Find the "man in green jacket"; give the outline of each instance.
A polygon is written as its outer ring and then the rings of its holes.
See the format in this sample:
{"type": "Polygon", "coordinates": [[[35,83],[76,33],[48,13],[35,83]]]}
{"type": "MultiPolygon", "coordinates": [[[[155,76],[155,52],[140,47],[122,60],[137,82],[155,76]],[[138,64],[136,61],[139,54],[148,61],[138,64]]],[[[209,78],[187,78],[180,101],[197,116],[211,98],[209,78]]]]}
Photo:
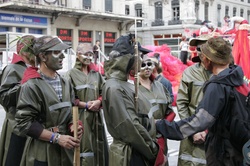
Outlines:
{"type": "Polygon", "coordinates": [[[138,91],[138,110],[135,109],[135,89],[134,85],[128,82],[128,75],[134,64],[134,48],[133,48],[130,36],[122,36],[117,39],[109,55],[109,60],[105,62],[104,67],[107,80],[102,90],[102,103],[108,130],[113,138],[113,142],[110,146],[109,153],[109,166],[145,166],[165,164],[163,152],[157,143],[155,126],[153,117],[149,118],[148,113],[151,105],[145,97],[138,91]]]}
{"type": "Polygon", "coordinates": [[[6,115],[4,120],[1,134],[0,149],[0,165],[6,166],[10,166],[19,165],[21,160],[22,155],[26,139],[26,137],[22,137],[17,135],[13,133],[13,129],[16,123],[15,118],[17,100],[17,96],[18,96],[17,92],[20,87],[20,82],[23,76],[23,74],[26,68],[31,65],[34,66],[35,64],[35,57],[32,50],[33,44],[35,37],[31,35],[26,35],[21,37],[17,42],[16,49],[17,53],[13,54],[12,62],[4,68],[0,82],[1,82],[0,91],[0,103],[3,107],[6,112],[6,115]]]}
{"type": "Polygon", "coordinates": [[[56,166],[68,166],[73,165],[73,150],[75,147],[79,147],[81,135],[83,130],[80,124],[77,131],[73,131],[71,110],[75,102],[74,93],[72,86],[69,81],[61,77],[56,71],[63,68],[62,63],[65,56],[63,51],[71,47],[61,42],[57,37],[47,36],[43,36],[36,39],[33,48],[38,63],[40,67],[39,68],[31,67],[25,71],[21,84],[20,93],[17,105],[17,111],[15,119],[17,123],[14,130],[21,135],[29,136],[26,141],[24,154],[20,165],[23,166],[39,166],[43,165],[56,166]],[[71,134],[75,132],[78,132],[78,138],[74,138],[71,134]]]}
{"type": "Polygon", "coordinates": [[[70,80],[73,85],[76,96],[79,100],[79,106],[81,107],[79,113],[79,119],[83,122],[84,130],[83,138],[81,140],[81,165],[84,166],[97,166],[95,165],[104,166],[108,166],[108,144],[104,126],[102,112],[100,112],[101,105],[102,99],[102,87],[104,83],[104,80],[99,72],[91,69],[91,63],[94,54],[91,48],[86,44],[80,44],[77,48],[77,56],[75,66],[70,70],[66,74],[66,78],[70,80]]]}
{"type": "MultiPolygon", "coordinates": [[[[184,70],[177,95],[177,107],[180,118],[184,119],[194,114],[197,107],[203,96],[203,92],[202,91],[204,83],[210,78],[211,72],[205,69],[203,63],[198,56],[192,58],[192,61],[196,63],[184,70]]],[[[180,146],[179,153],[178,166],[205,166],[206,164],[204,144],[205,140],[206,132],[202,131],[195,134],[181,141],[180,146]]],[[[190,46],[196,46],[198,53],[196,54],[200,54],[199,47],[203,44],[208,40],[210,36],[205,35],[199,37],[191,39],[189,43],[190,46]]]]}

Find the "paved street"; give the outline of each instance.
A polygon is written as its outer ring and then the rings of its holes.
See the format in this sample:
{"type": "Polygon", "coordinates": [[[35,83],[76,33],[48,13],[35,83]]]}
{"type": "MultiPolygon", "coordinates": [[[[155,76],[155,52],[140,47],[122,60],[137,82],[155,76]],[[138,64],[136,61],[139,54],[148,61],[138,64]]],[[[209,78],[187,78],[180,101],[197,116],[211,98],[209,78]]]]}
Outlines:
{"type": "MultiPolygon", "coordinates": [[[[176,141],[168,140],[169,154],[169,166],[177,166],[178,155],[179,145],[179,141],[176,141]]],[[[3,108],[0,104],[0,131],[2,131],[2,124],[4,120],[5,116],[5,113],[3,108]]],[[[112,138],[108,133],[108,136],[107,136],[109,144],[111,144],[113,139],[112,138]]],[[[177,120],[179,119],[179,116],[178,116],[174,119],[177,120]]],[[[174,111],[176,112],[176,107],[174,107],[174,111]]]]}

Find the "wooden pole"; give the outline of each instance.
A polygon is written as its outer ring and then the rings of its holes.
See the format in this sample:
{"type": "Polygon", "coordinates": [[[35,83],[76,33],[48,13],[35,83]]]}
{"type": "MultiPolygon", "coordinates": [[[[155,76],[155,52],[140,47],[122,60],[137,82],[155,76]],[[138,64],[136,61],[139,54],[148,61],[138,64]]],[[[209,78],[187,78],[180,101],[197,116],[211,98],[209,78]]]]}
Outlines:
{"type": "MultiPolygon", "coordinates": [[[[79,107],[75,106],[73,108],[73,122],[74,134],[74,138],[77,138],[78,136],[77,132],[78,130],[78,123],[79,117],[78,112],[78,108],[79,107]]],[[[74,150],[74,156],[73,165],[76,166],[80,166],[80,147],[76,147],[74,150]]]]}
{"type": "Polygon", "coordinates": [[[135,18],[135,44],[134,42],[135,46],[134,44],[135,54],[135,70],[134,68],[135,72],[134,77],[135,95],[134,97],[135,105],[135,111],[137,114],[138,110],[138,97],[139,81],[138,75],[139,67],[139,57],[140,59],[138,49],[137,33],[137,21],[135,18]]]}
{"type": "MultiPolygon", "coordinates": [[[[98,129],[99,131],[98,126],[98,115],[100,112],[99,113],[100,109],[99,111],[95,113],[95,118],[96,132],[96,141],[97,145],[96,156],[97,157],[96,166],[99,166],[99,133],[98,129]]],[[[97,82],[96,81],[94,82],[95,88],[95,96],[94,97],[96,101],[97,97],[98,95],[99,97],[99,95],[97,91],[97,82]]]]}

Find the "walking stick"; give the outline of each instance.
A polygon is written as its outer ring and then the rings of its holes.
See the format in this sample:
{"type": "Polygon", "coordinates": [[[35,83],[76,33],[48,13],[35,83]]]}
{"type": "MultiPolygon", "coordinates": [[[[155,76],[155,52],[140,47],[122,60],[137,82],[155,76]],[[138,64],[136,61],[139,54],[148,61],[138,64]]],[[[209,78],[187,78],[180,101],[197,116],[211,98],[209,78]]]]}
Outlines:
{"type": "Polygon", "coordinates": [[[135,46],[134,44],[135,54],[135,73],[134,77],[135,93],[135,98],[134,96],[135,104],[135,111],[137,114],[138,110],[138,95],[139,81],[138,77],[139,59],[138,48],[137,35],[137,31],[136,27],[137,27],[136,25],[137,21],[135,18],[135,44],[134,42],[135,46]]]}
{"type": "MultiPolygon", "coordinates": [[[[78,130],[78,121],[79,117],[78,112],[78,108],[79,107],[75,106],[73,108],[73,122],[74,134],[74,138],[77,138],[78,136],[77,132],[78,130]]],[[[74,156],[73,165],[76,166],[80,166],[80,147],[75,147],[74,150],[74,156]]]]}
{"type": "MultiPolygon", "coordinates": [[[[96,157],[97,157],[96,166],[99,166],[99,139],[98,136],[99,134],[98,131],[99,133],[98,128],[98,116],[99,112],[96,112],[95,114],[96,120],[95,118],[96,130],[96,146],[97,144],[96,157]]],[[[96,101],[98,95],[97,92],[97,82],[94,82],[95,90],[94,94],[96,95],[94,97],[96,101]]]]}

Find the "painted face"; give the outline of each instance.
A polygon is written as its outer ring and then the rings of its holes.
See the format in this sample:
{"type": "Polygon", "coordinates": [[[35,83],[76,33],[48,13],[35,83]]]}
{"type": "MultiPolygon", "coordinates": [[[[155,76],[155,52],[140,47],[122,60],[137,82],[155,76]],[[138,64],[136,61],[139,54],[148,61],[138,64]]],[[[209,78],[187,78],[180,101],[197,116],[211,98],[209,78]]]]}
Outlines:
{"type": "Polygon", "coordinates": [[[49,69],[54,70],[52,71],[56,71],[63,68],[63,60],[65,57],[65,50],[59,51],[60,50],[56,51],[50,51],[52,52],[48,54],[47,57],[48,57],[45,63],[49,69]]]}
{"type": "Polygon", "coordinates": [[[155,67],[154,62],[149,61],[145,61],[141,63],[140,76],[145,77],[150,77],[151,73],[152,74],[154,67],[155,67]]]}
{"type": "Polygon", "coordinates": [[[84,54],[78,53],[78,57],[81,62],[85,65],[89,65],[91,62],[93,58],[93,54],[90,52],[84,54]]]}

